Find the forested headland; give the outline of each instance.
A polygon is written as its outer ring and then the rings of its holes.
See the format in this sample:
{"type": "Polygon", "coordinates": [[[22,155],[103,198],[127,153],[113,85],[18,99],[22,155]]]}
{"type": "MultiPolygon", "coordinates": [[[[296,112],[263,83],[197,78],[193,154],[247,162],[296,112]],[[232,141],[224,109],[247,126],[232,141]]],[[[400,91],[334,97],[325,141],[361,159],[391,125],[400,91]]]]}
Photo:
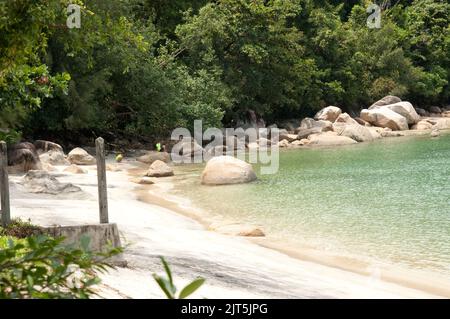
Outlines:
{"type": "Polygon", "coordinates": [[[307,116],[328,105],[336,105],[349,113],[356,112],[386,95],[395,95],[423,108],[450,104],[450,5],[447,0],[378,1],[381,11],[381,28],[368,28],[367,23],[369,1],[295,0],[117,0],[113,1],[95,0],[74,1],[64,0],[0,0],[0,139],[14,140],[23,137],[77,140],[102,135],[108,140],[167,137],[175,127],[191,127],[196,119],[204,120],[202,125],[219,127],[233,125],[245,119],[250,109],[271,124],[280,120],[307,116]],[[80,28],[67,28],[67,7],[71,2],[81,6],[80,28]]]}

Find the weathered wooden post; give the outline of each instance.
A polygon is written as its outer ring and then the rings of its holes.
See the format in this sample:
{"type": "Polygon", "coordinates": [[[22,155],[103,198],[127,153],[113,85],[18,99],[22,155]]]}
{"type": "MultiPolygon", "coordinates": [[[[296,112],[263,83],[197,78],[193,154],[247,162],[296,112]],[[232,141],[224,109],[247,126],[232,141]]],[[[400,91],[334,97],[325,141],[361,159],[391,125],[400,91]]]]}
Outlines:
{"type": "Polygon", "coordinates": [[[7,167],[8,163],[7,156],[7,145],[5,141],[0,141],[0,180],[1,202],[1,216],[2,226],[5,227],[10,224],[11,220],[10,215],[10,208],[9,185],[9,181],[7,167]]]}
{"type": "Polygon", "coordinates": [[[100,137],[96,139],[96,151],[97,167],[98,187],[99,199],[99,203],[100,223],[109,223],[108,212],[107,189],[106,172],[105,159],[104,142],[103,138],[100,137]]]}

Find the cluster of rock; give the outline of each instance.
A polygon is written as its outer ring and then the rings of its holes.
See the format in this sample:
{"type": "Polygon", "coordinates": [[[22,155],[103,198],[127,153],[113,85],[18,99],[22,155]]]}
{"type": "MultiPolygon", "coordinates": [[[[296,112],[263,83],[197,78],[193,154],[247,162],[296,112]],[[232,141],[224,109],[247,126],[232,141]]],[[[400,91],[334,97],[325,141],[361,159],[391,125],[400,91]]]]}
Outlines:
{"type": "MultiPolygon", "coordinates": [[[[437,130],[450,129],[450,121],[431,118],[422,118],[418,113],[427,114],[421,109],[415,109],[410,102],[404,101],[395,96],[387,96],[360,112],[360,116],[353,118],[348,114],[343,112],[339,107],[333,106],[329,106],[319,111],[314,118],[305,118],[300,122],[300,126],[293,130],[280,129],[279,138],[279,147],[296,147],[306,145],[311,145],[328,146],[354,144],[360,142],[367,142],[384,137],[397,136],[403,135],[397,131],[416,130],[429,130],[432,136],[438,136],[437,130]]],[[[441,112],[438,117],[450,117],[450,111],[443,111],[439,109],[441,112]]]]}
{"type": "Polygon", "coordinates": [[[8,172],[15,174],[26,173],[18,184],[28,192],[56,195],[68,194],[81,192],[80,188],[70,183],[63,183],[58,180],[55,175],[50,174],[49,172],[58,171],[57,166],[66,166],[61,170],[65,173],[76,174],[85,174],[88,172],[80,165],[92,165],[96,162],[94,157],[81,148],[75,148],[67,155],[65,155],[62,147],[54,142],[38,140],[33,143],[25,142],[14,144],[8,148],[8,172]]]}
{"type": "Polygon", "coordinates": [[[66,155],[60,145],[49,141],[38,140],[33,143],[24,142],[13,145],[8,148],[8,169],[10,173],[25,173],[29,171],[43,170],[48,171],[56,171],[56,166],[68,166],[64,170],[64,172],[79,174],[84,174],[88,171],[78,166],[87,165],[95,165],[96,161],[95,158],[82,148],[76,148],[74,149],[66,155]]]}

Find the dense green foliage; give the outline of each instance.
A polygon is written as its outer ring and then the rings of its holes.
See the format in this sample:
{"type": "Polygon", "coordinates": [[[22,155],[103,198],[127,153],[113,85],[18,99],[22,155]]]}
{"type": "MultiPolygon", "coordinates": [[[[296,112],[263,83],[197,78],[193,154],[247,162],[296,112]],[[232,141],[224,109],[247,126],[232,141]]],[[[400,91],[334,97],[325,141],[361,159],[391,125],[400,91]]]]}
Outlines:
{"type": "Polygon", "coordinates": [[[56,239],[44,236],[31,236],[21,239],[0,236],[0,299],[20,299],[43,298],[47,299],[88,298],[96,293],[92,287],[100,282],[96,272],[101,272],[111,267],[106,260],[119,251],[113,250],[104,254],[94,254],[86,249],[88,241],[84,241],[85,245],[81,248],[69,247],[62,245],[62,238],[56,239]]]}
{"type": "Polygon", "coordinates": [[[248,110],[253,110],[270,121],[282,118],[293,118],[311,114],[321,107],[331,104],[337,105],[348,111],[357,111],[384,95],[393,94],[409,100],[418,106],[448,105],[450,97],[450,5],[448,1],[424,0],[383,2],[381,29],[371,29],[366,26],[368,1],[296,0],[171,0],[123,0],[105,1],[99,0],[81,1],[81,29],[68,29],[65,25],[67,0],[26,0],[16,1],[0,0],[0,128],[19,131],[30,136],[65,133],[102,134],[109,136],[168,136],[171,129],[180,126],[192,127],[194,119],[202,119],[205,126],[219,126],[243,117],[248,110]]]}

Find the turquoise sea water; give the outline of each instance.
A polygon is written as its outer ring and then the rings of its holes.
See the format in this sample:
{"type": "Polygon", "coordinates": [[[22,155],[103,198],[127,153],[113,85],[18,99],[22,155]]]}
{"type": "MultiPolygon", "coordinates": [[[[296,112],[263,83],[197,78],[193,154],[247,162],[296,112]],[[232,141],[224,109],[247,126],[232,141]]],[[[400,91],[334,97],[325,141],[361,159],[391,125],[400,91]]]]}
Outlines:
{"type": "Polygon", "coordinates": [[[202,165],[183,168],[182,172],[187,178],[177,185],[176,193],[189,197],[194,205],[203,209],[211,216],[220,220],[261,225],[270,238],[283,241],[294,246],[308,245],[317,249],[374,262],[390,263],[414,269],[431,270],[450,276],[450,134],[436,139],[425,137],[395,138],[337,148],[288,150],[281,152],[279,173],[272,175],[259,175],[258,181],[248,184],[211,187],[199,184],[202,165]]]}

